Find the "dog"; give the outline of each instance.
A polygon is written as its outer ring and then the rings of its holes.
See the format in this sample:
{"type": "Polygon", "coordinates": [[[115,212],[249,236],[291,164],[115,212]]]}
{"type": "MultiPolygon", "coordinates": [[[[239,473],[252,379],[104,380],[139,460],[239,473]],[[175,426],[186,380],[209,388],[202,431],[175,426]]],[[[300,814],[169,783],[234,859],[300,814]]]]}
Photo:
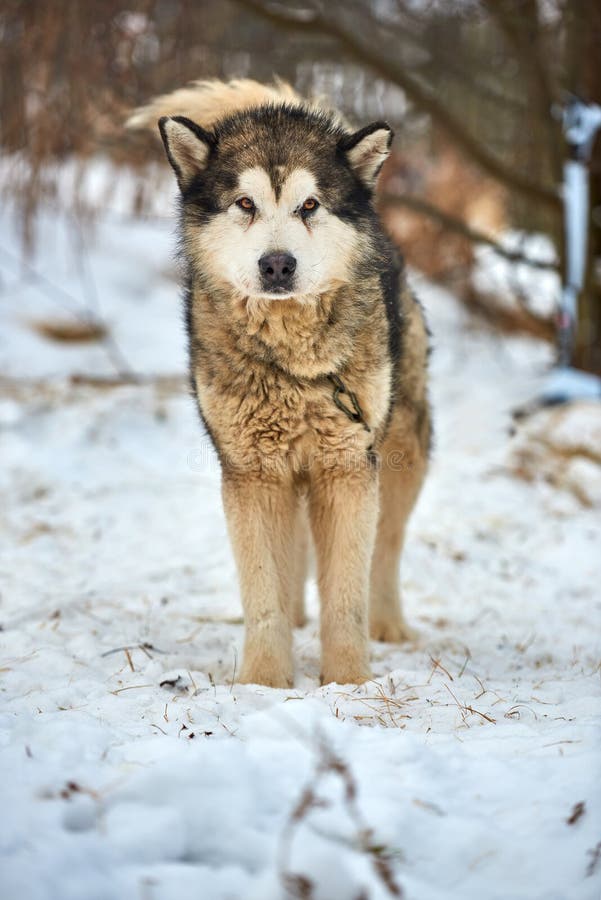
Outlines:
{"type": "Polygon", "coordinates": [[[237,569],[245,621],[245,639],[240,681],[285,689],[293,684],[292,626],[303,624],[308,522],[314,545],[320,601],[321,683],[362,683],[370,679],[369,638],[397,643],[412,636],[401,609],[399,563],[406,527],[427,470],[431,430],[427,383],[428,332],[420,305],[406,285],[401,258],[386,237],[374,207],[374,185],[391,146],[392,130],[383,120],[355,130],[325,104],[303,100],[286,84],[265,85],[244,80],[200,82],[156,99],[131,115],[130,128],[158,126],[181,196],[180,238],[186,272],[185,299],[191,382],[201,417],[221,463],[223,504],[237,569]]]}

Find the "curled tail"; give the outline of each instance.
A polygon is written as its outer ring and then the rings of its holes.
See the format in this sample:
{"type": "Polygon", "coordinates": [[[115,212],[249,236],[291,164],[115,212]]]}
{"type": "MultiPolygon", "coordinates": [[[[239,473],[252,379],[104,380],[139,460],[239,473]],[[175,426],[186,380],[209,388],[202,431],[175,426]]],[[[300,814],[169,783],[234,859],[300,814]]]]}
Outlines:
{"type": "Polygon", "coordinates": [[[205,129],[210,129],[221,119],[232,114],[261,106],[268,103],[286,103],[307,106],[312,105],[303,100],[288,83],[278,80],[272,85],[264,85],[250,79],[237,79],[226,83],[218,80],[209,80],[193,82],[190,86],[156,97],[146,105],[138,108],[131,114],[126,123],[127,127],[133,129],[155,129],[158,119],[164,116],[184,116],[191,119],[205,129]]]}

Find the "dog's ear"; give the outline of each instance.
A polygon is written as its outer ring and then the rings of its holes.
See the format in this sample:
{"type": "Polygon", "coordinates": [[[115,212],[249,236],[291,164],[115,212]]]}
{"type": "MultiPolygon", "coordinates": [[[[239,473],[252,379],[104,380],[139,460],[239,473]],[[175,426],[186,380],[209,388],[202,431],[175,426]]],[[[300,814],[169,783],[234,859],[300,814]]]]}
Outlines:
{"type": "Polygon", "coordinates": [[[370,187],[374,185],[381,168],[389,154],[393,135],[392,129],[386,122],[378,121],[367,126],[341,140],[339,146],[344,152],[352,168],[361,180],[370,187]]]}
{"type": "Polygon", "coordinates": [[[216,148],[216,140],[215,135],[207,131],[188,118],[182,116],[163,117],[158,121],[159,128],[168,159],[175,173],[181,191],[185,190],[191,183],[195,177],[205,169],[211,153],[216,148]]]}

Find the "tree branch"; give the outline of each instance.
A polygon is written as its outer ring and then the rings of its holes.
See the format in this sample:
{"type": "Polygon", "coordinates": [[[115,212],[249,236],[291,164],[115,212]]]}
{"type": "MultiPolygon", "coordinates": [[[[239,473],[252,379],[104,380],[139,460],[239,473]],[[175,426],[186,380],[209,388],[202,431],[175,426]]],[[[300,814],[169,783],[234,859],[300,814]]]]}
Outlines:
{"type": "Polygon", "coordinates": [[[278,6],[266,5],[259,0],[235,0],[240,5],[280,27],[333,36],[349,54],[363,64],[367,64],[376,72],[387,80],[398,85],[417,106],[431,116],[436,122],[477,165],[498,181],[515,191],[546,205],[558,215],[561,209],[561,201],[555,189],[533,183],[531,179],[512,170],[475,139],[435,96],[409,73],[402,64],[384,55],[381,46],[368,43],[362,36],[346,27],[339,15],[336,19],[326,18],[324,13],[315,9],[292,10],[278,6]]]}
{"type": "Polygon", "coordinates": [[[489,236],[427,202],[415,196],[386,193],[378,198],[379,205],[384,208],[404,206],[435,221],[444,229],[459,234],[473,243],[489,246],[496,254],[513,263],[522,263],[541,270],[558,271],[559,267],[557,263],[538,259],[534,259],[519,251],[509,250],[489,236]]]}
{"type": "Polygon", "coordinates": [[[553,175],[559,182],[562,172],[562,155],[561,150],[563,139],[561,126],[552,118],[552,104],[559,96],[553,85],[551,71],[543,61],[544,54],[541,44],[541,29],[539,8],[536,0],[484,0],[482,1],[508,42],[512,45],[524,70],[530,72],[529,86],[533,94],[539,113],[539,117],[547,133],[549,154],[553,175]]]}

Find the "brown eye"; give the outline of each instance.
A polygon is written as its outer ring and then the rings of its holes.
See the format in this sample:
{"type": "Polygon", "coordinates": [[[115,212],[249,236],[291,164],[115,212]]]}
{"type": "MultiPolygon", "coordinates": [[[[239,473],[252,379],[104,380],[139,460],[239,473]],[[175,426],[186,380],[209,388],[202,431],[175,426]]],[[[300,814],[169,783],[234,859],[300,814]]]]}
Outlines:
{"type": "Polygon", "coordinates": [[[319,205],[318,201],[314,198],[309,198],[304,201],[302,207],[302,211],[306,213],[315,211],[319,205]]]}
{"type": "Polygon", "coordinates": [[[255,205],[253,201],[248,197],[244,197],[237,201],[237,205],[242,209],[247,212],[253,212],[255,209],[255,205]]]}

